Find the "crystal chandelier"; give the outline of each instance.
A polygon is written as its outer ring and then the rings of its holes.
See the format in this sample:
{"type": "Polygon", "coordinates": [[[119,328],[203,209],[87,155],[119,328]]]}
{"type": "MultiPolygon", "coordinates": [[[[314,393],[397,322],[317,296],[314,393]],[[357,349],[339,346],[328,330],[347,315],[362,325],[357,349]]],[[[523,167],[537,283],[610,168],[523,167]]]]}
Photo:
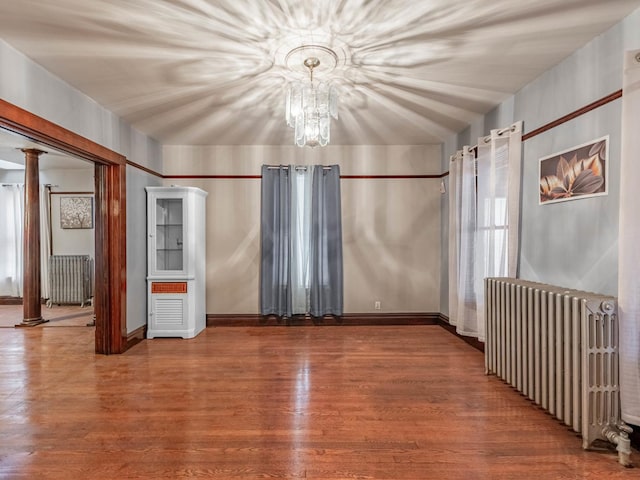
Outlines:
{"type": "Polygon", "coordinates": [[[330,140],[331,117],[338,119],[337,105],[338,97],[336,87],[327,82],[314,82],[313,71],[320,66],[320,59],[312,56],[305,59],[303,64],[309,71],[309,81],[295,82],[289,85],[286,97],[286,121],[288,126],[294,128],[294,142],[298,147],[308,146],[315,147],[319,145],[326,146],[330,140]]]}

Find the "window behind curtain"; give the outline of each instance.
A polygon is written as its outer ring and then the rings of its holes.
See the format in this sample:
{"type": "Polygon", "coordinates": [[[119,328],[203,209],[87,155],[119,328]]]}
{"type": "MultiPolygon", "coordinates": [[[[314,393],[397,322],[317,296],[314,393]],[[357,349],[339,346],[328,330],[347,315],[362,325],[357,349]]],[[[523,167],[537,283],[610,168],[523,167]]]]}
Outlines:
{"type": "Polygon", "coordinates": [[[24,184],[0,185],[0,296],[6,296],[21,297],[23,284],[23,238],[24,228],[23,224],[24,212],[24,184]]]}
{"type": "Polygon", "coordinates": [[[515,277],[517,273],[518,235],[520,200],[520,177],[522,122],[518,122],[503,130],[492,130],[490,136],[478,139],[477,158],[473,156],[473,148],[466,147],[451,158],[450,183],[449,289],[450,320],[460,334],[472,336],[484,341],[484,278],[503,276],[515,277]]]}
{"type": "Polygon", "coordinates": [[[292,200],[291,215],[291,268],[292,314],[304,314],[309,311],[310,261],[310,248],[311,210],[312,168],[295,168],[289,173],[293,177],[291,183],[292,189],[291,202],[292,200]]]}
{"type": "Polygon", "coordinates": [[[309,313],[314,316],[341,315],[343,302],[342,271],[342,238],[339,179],[339,167],[335,165],[330,167],[317,166],[297,167],[291,165],[286,167],[262,166],[261,245],[260,310],[262,315],[275,315],[285,317],[309,313]]]}

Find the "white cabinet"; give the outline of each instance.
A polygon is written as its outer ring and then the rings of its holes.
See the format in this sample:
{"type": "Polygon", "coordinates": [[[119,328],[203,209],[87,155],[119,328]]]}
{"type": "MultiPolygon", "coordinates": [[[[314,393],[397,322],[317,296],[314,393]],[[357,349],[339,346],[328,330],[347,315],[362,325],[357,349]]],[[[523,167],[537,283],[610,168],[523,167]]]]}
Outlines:
{"type": "Polygon", "coordinates": [[[205,295],[206,239],[205,222],[205,204],[207,192],[195,187],[146,187],[147,195],[147,251],[148,315],[147,338],[162,337],[172,337],[193,338],[206,327],[205,295]]]}

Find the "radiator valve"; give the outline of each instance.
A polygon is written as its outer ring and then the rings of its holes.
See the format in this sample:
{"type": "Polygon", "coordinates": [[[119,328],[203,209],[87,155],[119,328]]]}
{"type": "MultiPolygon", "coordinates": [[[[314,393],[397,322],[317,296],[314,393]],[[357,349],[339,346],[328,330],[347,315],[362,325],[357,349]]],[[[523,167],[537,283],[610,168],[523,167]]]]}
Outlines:
{"type": "Polygon", "coordinates": [[[627,425],[623,423],[618,425],[616,429],[608,425],[603,428],[602,433],[610,442],[616,445],[616,449],[618,453],[618,460],[620,464],[626,467],[633,467],[630,456],[631,456],[631,447],[629,435],[633,430],[627,425]]]}
{"type": "Polygon", "coordinates": [[[601,308],[604,313],[610,314],[615,311],[615,307],[613,303],[610,301],[603,301],[601,304],[601,308]]]}

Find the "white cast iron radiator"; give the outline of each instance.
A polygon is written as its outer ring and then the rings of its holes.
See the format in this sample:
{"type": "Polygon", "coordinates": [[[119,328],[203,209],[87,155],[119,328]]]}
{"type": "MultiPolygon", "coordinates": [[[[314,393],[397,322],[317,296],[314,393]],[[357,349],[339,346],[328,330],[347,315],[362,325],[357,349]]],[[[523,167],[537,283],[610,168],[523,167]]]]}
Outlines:
{"type": "Polygon", "coordinates": [[[93,267],[93,259],[87,255],[53,255],[49,257],[49,277],[50,297],[47,302],[47,306],[50,307],[54,304],[80,304],[83,308],[86,303],[90,303],[92,297],[93,267]]]}
{"type": "Polygon", "coordinates": [[[485,357],[486,374],[495,374],[582,436],[584,449],[588,449],[596,439],[607,440],[616,444],[620,463],[626,466],[630,465],[630,442],[628,436],[631,430],[620,418],[618,331],[617,303],[614,297],[573,290],[511,278],[486,278],[485,284],[486,332],[485,357]]]}

